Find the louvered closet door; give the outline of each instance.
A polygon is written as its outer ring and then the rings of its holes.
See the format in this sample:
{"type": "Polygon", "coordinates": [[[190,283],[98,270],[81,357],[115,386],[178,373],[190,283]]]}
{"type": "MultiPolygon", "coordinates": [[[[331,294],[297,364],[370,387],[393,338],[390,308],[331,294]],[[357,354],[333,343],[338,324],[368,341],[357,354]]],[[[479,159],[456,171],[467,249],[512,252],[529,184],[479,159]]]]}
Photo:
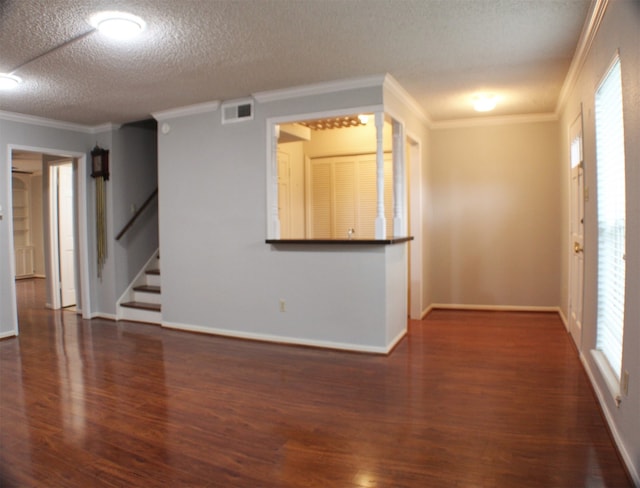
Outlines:
{"type": "MultiPolygon", "coordinates": [[[[310,161],[309,195],[311,234],[311,238],[347,238],[350,227],[355,230],[354,238],[375,238],[375,225],[377,196],[376,177],[376,154],[365,154],[365,155],[316,158],[310,161]]],[[[391,235],[393,225],[392,164],[391,155],[385,155],[384,175],[385,179],[385,214],[387,221],[387,235],[391,235]]]]}
{"type": "Polygon", "coordinates": [[[312,160],[310,164],[310,181],[309,190],[311,233],[311,238],[332,238],[332,162],[326,161],[316,161],[312,160]]]}
{"type": "Polygon", "coordinates": [[[333,163],[333,178],[332,182],[334,199],[335,204],[333,207],[333,222],[332,235],[336,238],[347,238],[349,229],[355,229],[356,233],[354,237],[358,238],[358,232],[356,228],[356,201],[355,197],[356,173],[356,161],[349,159],[343,159],[341,158],[333,163]]]}
{"type": "Polygon", "coordinates": [[[377,212],[376,166],[375,156],[371,156],[358,161],[358,184],[357,186],[358,210],[357,234],[358,238],[369,238],[373,239],[375,236],[375,220],[377,212]]]}

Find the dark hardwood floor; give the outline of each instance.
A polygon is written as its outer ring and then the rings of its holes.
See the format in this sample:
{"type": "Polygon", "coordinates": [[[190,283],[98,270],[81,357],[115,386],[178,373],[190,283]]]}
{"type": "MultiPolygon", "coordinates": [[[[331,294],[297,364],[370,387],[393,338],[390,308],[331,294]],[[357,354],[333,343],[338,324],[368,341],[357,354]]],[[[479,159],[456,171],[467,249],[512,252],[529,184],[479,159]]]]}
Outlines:
{"type": "Polygon", "coordinates": [[[393,487],[622,487],[631,486],[613,445],[591,389],[565,329],[556,314],[434,311],[423,321],[411,321],[409,334],[388,357],[244,341],[168,330],[156,326],[99,320],[84,321],[72,312],[44,310],[43,281],[31,280],[18,282],[20,337],[0,341],[0,486],[5,487],[393,487]]]}

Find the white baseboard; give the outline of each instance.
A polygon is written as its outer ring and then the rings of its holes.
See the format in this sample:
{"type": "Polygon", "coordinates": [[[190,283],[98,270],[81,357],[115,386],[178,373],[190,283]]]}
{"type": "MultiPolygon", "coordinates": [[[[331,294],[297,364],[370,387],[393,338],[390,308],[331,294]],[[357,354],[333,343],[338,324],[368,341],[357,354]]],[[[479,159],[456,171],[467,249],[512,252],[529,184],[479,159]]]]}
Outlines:
{"type": "Polygon", "coordinates": [[[9,331],[0,333],[0,339],[2,339],[12,337],[17,337],[18,335],[17,331],[15,330],[11,330],[13,331],[9,331]]]}
{"type": "Polygon", "coordinates": [[[433,305],[429,305],[426,309],[424,309],[421,315],[421,320],[425,318],[433,309],[434,308],[433,305]]]}
{"type": "Polygon", "coordinates": [[[426,310],[430,311],[434,309],[469,310],[492,311],[512,311],[535,312],[558,312],[561,310],[556,306],[524,306],[502,305],[489,305],[467,304],[442,304],[434,303],[426,310]]]}
{"type": "Polygon", "coordinates": [[[90,314],[88,318],[90,319],[99,318],[115,321],[117,320],[115,314],[109,314],[97,312],[95,312],[90,314]]]}
{"type": "Polygon", "coordinates": [[[406,335],[408,331],[409,330],[405,327],[391,342],[387,347],[386,354],[389,354],[396,346],[406,335]]]}
{"type": "Polygon", "coordinates": [[[557,311],[564,325],[566,330],[569,331],[569,325],[568,321],[563,312],[561,308],[562,307],[558,307],[557,311]]]}
{"type": "MultiPolygon", "coordinates": [[[[380,354],[387,354],[395,344],[385,347],[327,341],[323,341],[255,333],[201,326],[168,322],[163,321],[161,326],[172,329],[214,335],[267,342],[307,346],[329,349],[380,354]]],[[[394,340],[398,341],[403,337],[399,337],[394,340]]],[[[402,336],[407,332],[405,331],[402,336]]]]}
{"type": "Polygon", "coordinates": [[[603,393],[599,385],[596,380],[592,370],[584,354],[580,353],[580,359],[590,381],[605,418],[621,457],[636,486],[640,487],[640,466],[635,465],[621,438],[606,401],[603,393]]]}

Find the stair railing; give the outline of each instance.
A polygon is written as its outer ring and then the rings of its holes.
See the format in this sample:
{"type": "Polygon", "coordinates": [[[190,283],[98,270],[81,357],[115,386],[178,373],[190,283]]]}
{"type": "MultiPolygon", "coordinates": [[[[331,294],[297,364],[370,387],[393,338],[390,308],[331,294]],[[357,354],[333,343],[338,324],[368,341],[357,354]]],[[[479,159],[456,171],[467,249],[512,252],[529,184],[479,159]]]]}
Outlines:
{"type": "Polygon", "coordinates": [[[120,240],[128,230],[132,227],[134,223],[142,213],[149,205],[153,199],[157,196],[158,192],[157,186],[156,188],[145,201],[116,236],[116,241],[120,240]]]}

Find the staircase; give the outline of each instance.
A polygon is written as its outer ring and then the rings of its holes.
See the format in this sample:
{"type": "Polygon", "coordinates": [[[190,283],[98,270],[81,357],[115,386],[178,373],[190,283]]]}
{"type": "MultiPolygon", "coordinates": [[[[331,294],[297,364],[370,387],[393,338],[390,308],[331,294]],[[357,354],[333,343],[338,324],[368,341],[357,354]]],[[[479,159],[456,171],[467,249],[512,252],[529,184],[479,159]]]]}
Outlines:
{"type": "Polygon", "coordinates": [[[161,324],[162,320],[161,309],[160,263],[158,255],[145,266],[144,272],[140,273],[126,294],[126,298],[120,301],[118,309],[118,319],[157,324],[161,324]]]}

